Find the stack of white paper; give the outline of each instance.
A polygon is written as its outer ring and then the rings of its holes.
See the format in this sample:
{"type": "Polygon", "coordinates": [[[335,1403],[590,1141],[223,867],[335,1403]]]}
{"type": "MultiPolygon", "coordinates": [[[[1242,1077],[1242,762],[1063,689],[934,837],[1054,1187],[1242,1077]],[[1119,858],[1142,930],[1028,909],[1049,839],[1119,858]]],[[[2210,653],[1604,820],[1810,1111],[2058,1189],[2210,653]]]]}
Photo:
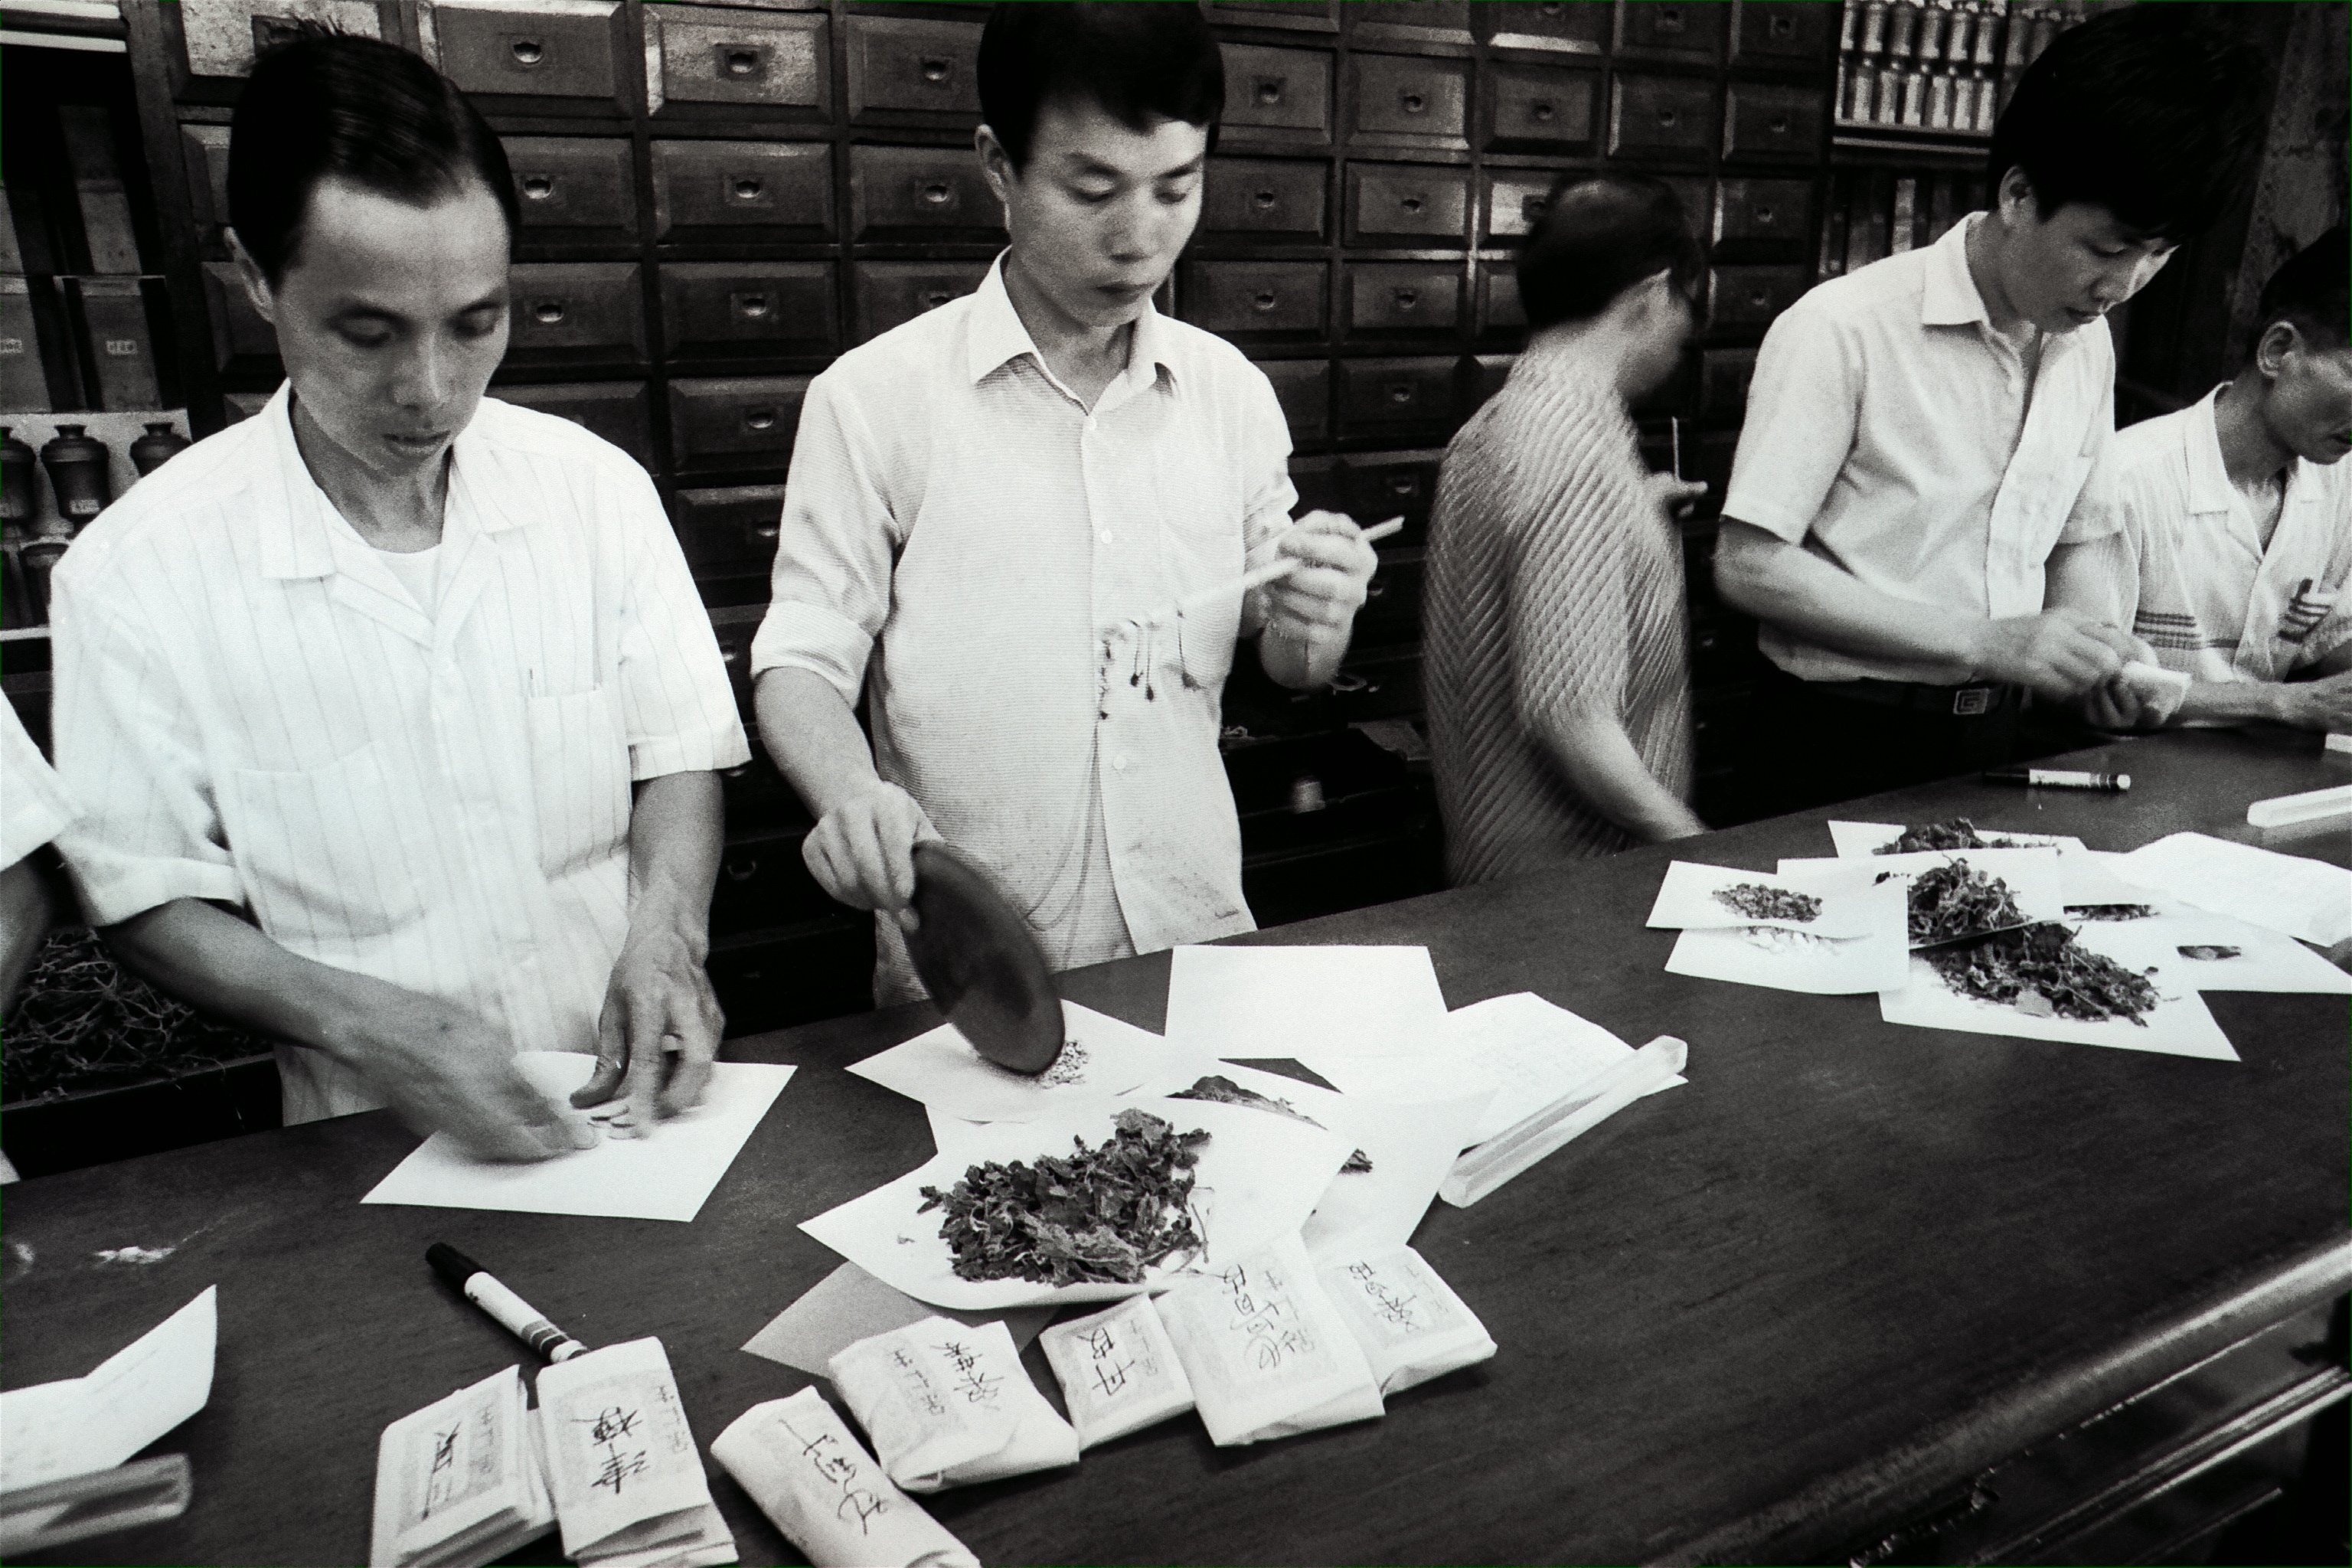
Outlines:
{"type": "Polygon", "coordinates": [[[2325,862],[2193,833],[2177,833],[2135,850],[2114,860],[2113,869],[2134,883],[2189,903],[2328,948],[2352,938],[2352,872],[2325,862]]]}
{"type": "Polygon", "coordinates": [[[658,1339],[644,1338],[589,1352],[542,1369],[537,1382],[549,1482],[566,1553],[585,1568],[702,1568],[736,1562],[735,1542],[709,1497],[707,1477],[666,1353],[658,1339]]]}
{"type": "Polygon", "coordinates": [[[86,1376],[28,1386],[0,1394],[0,1491],[14,1492],[121,1464],[203,1408],[210,1394],[217,1338],[216,1288],[208,1288],[186,1305],[86,1376]]]}
{"type": "Polygon", "coordinates": [[[1425,946],[1181,946],[1173,950],[1165,1029],[1169,1043],[1185,1051],[1219,1058],[1287,1058],[1298,1060],[1336,1084],[1349,1063],[1370,1058],[1435,1055],[1447,1009],[1425,946]]]}
{"type": "Polygon", "coordinates": [[[541,1534],[554,1522],[554,1510],[545,1484],[537,1429],[519,1373],[512,1366],[387,1426],[380,1440],[371,1560],[373,1568],[479,1568],[541,1534]]]}

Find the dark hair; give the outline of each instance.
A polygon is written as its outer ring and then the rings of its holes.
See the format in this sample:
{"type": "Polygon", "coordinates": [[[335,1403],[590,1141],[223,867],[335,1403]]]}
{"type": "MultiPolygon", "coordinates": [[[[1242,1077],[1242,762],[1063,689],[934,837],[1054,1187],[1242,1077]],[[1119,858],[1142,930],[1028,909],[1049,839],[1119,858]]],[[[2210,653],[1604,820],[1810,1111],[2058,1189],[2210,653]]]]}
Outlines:
{"type": "Polygon", "coordinates": [[[984,120],[1018,170],[1029,161],[1039,109],[1056,95],[1087,99],[1134,131],[1148,131],[1156,117],[1209,127],[1213,138],[1225,101],[1223,58],[1197,5],[1116,0],[1112,3],[1068,3],[1065,0],[1003,0],[990,13],[977,55],[977,82],[984,120]]]}
{"type": "Polygon", "coordinates": [[[2352,344],[2352,324],[2347,324],[2347,289],[2352,287],[2352,247],[2347,247],[2347,226],[2339,223],[2289,258],[2273,272],[2261,291],[2256,340],[2274,323],[2287,321],[2316,350],[2332,351],[2352,344]]]}
{"type": "Polygon", "coordinates": [[[2189,5],[2146,3],[2103,14],[2058,35],[2022,75],[1993,132],[1987,167],[1993,193],[2011,167],[2021,168],[2033,187],[2040,216],[2076,202],[2101,206],[2130,228],[2179,242],[2209,227],[2248,179],[2263,132],[2267,69],[2256,51],[2198,18],[2189,5]]]}
{"type": "Polygon", "coordinates": [[[1682,203],[1670,186],[1652,176],[1622,173],[1598,174],[1571,171],[1556,180],[1540,214],[1517,254],[1516,265],[1520,300],[1531,331],[1561,322],[1589,319],[1600,313],[1628,287],[1665,269],[1686,299],[1696,300],[1704,271],[1704,254],[1689,229],[1682,203]]]}
{"type": "Polygon", "coordinates": [[[412,204],[426,205],[457,194],[469,178],[479,180],[500,204],[511,237],[520,216],[508,161],[498,138],[458,89],[416,56],[388,43],[305,26],[298,37],[261,55],[243,91],[232,121],[226,186],[230,224],[241,243],[274,285],[295,257],[301,225],[315,187],[330,176],[412,204]]]}

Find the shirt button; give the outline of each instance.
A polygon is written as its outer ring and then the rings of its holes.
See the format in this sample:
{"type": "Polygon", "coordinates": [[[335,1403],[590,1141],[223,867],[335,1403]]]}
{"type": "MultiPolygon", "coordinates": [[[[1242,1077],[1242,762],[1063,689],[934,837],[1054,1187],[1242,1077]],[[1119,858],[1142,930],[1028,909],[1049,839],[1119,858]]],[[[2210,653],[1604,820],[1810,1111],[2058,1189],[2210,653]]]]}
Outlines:
{"type": "Polygon", "coordinates": [[[1115,770],[1123,772],[1129,767],[1129,758],[1124,753],[1115,756],[1112,760],[1112,764],[1115,770]]]}
{"type": "Polygon", "coordinates": [[[1114,536],[1110,530],[1102,530],[1098,536],[1101,542],[1107,545],[1112,543],[1114,536]]]}

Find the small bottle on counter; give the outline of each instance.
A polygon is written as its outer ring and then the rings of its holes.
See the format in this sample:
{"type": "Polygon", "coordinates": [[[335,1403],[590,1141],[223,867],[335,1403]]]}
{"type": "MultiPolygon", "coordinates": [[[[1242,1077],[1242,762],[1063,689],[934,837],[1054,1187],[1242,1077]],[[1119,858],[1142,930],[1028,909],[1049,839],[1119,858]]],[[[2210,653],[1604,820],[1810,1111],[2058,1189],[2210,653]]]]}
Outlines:
{"type": "Polygon", "coordinates": [[[37,456],[30,446],[15,437],[8,427],[0,426],[0,521],[5,522],[13,537],[37,516],[37,456]]]}
{"type": "Polygon", "coordinates": [[[55,437],[41,447],[41,460],[50,478],[59,515],[77,531],[106,508],[112,499],[109,471],[110,456],[106,445],[88,436],[81,424],[59,424],[55,437]]]}
{"type": "Polygon", "coordinates": [[[192,443],[177,430],[169,420],[148,422],[145,426],[147,433],[133,441],[129,449],[129,456],[139,475],[144,477],[177,453],[187,448],[192,443]]]}

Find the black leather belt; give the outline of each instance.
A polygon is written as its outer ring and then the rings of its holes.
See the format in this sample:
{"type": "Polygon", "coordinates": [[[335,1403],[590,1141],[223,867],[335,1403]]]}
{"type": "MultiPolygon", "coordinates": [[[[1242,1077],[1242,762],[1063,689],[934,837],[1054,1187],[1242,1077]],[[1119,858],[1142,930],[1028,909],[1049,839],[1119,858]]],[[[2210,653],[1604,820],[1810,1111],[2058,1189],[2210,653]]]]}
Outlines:
{"type": "Polygon", "coordinates": [[[1848,681],[1807,683],[1814,692],[1880,706],[1946,717],[1984,717],[2020,708],[2024,689],[2006,683],[1982,683],[1954,687],[1864,679],[1848,681]]]}

